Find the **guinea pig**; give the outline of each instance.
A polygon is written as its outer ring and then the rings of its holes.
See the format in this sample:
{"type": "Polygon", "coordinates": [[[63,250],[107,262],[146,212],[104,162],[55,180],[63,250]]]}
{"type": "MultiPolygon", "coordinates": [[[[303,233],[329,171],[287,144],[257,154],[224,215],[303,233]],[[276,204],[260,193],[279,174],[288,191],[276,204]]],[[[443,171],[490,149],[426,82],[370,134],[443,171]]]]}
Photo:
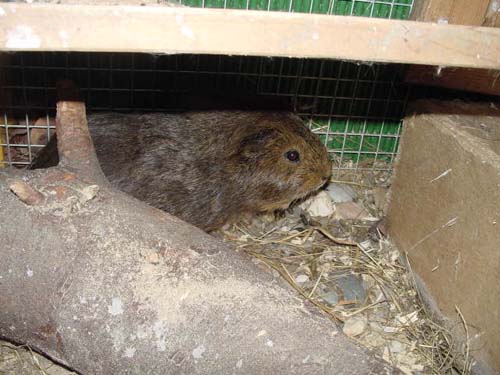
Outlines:
{"type": "Polygon", "coordinates": [[[212,231],[238,219],[242,215],[253,214],[287,208],[291,203],[304,197],[324,186],[330,180],[332,168],[326,149],[318,137],[305,127],[299,117],[287,112],[229,111],[206,111],[177,114],[154,113],[140,114],[101,113],[88,116],[89,128],[102,170],[113,186],[137,198],[193,224],[206,231],[212,231]]]}

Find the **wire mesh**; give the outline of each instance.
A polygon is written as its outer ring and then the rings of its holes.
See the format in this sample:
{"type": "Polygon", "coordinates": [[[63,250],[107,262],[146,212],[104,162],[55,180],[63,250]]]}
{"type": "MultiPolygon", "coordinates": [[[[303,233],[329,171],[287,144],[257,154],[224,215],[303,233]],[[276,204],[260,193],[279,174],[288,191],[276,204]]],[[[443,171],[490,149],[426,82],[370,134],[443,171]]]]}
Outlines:
{"type": "MultiPolygon", "coordinates": [[[[4,54],[0,80],[2,84],[0,107],[2,118],[0,122],[0,166],[26,167],[53,134],[56,97],[55,85],[59,79],[68,78],[74,81],[81,89],[88,111],[171,111],[186,110],[179,98],[186,94],[221,93],[238,93],[287,99],[312,130],[320,135],[336,163],[337,175],[354,180],[361,171],[383,170],[390,172],[397,148],[408,92],[401,79],[404,66],[383,64],[364,64],[333,60],[195,55],[159,55],[112,53],[32,53],[4,54]]],[[[400,18],[406,18],[413,4],[412,0],[379,1],[359,0],[302,1],[270,2],[242,1],[188,0],[199,6],[258,9],[318,12],[400,18]]]]}
{"type": "Polygon", "coordinates": [[[253,10],[294,12],[328,14],[388,18],[407,19],[413,6],[414,0],[179,0],[180,4],[188,6],[208,8],[241,9],[253,10]]]}

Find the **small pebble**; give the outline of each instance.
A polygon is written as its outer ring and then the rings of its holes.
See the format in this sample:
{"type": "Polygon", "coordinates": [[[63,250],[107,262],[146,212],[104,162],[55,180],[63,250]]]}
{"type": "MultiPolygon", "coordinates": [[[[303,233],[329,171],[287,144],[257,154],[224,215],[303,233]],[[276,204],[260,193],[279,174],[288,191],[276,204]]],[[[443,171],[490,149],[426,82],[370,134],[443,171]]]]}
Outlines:
{"type": "Polygon", "coordinates": [[[365,208],[361,206],[354,202],[345,202],[343,203],[339,203],[335,205],[335,215],[337,219],[354,220],[374,221],[379,220],[371,216],[365,208]]]}
{"type": "Polygon", "coordinates": [[[344,321],[343,333],[350,337],[358,336],[363,333],[366,328],[367,324],[367,320],[366,317],[360,315],[356,315],[344,321]]]}
{"type": "Polygon", "coordinates": [[[366,297],[366,292],[362,284],[362,280],[358,277],[354,275],[350,274],[345,274],[335,279],[335,283],[337,287],[341,289],[344,295],[344,300],[350,301],[363,302],[366,297]]]}
{"type": "Polygon", "coordinates": [[[401,342],[393,340],[393,341],[390,342],[389,347],[390,351],[393,353],[400,353],[404,351],[405,347],[401,342]]]}
{"type": "Polygon", "coordinates": [[[344,184],[335,183],[331,183],[326,190],[329,195],[334,202],[338,203],[347,202],[351,202],[357,199],[357,195],[355,191],[349,186],[344,184]]]}
{"type": "Polygon", "coordinates": [[[297,282],[295,283],[301,284],[306,282],[309,281],[309,277],[307,275],[301,274],[302,275],[298,275],[295,280],[297,282]]]}
{"type": "Polygon", "coordinates": [[[335,305],[338,303],[339,299],[338,294],[334,291],[330,291],[321,297],[325,302],[331,305],[335,305]]]}
{"type": "Polygon", "coordinates": [[[313,217],[326,217],[331,216],[334,212],[334,207],[331,199],[328,193],[322,190],[321,192],[302,203],[300,206],[303,209],[310,215],[313,217]]]}

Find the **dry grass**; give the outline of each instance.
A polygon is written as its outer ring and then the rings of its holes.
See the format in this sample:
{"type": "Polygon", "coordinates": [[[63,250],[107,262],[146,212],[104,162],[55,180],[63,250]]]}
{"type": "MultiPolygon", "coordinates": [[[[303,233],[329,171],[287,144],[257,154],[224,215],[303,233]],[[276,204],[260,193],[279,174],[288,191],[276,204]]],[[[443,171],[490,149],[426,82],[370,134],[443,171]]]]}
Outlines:
{"type": "Polygon", "coordinates": [[[76,375],[76,374],[52,362],[46,358],[32,351],[29,347],[24,345],[18,346],[4,341],[0,341],[0,375],[76,375]]]}
{"type": "MultiPolygon", "coordinates": [[[[298,293],[341,324],[355,317],[366,319],[365,327],[362,333],[352,338],[371,349],[407,374],[470,374],[471,360],[468,339],[465,344],[454,341],[452,334],[438,322],[425,306],[419,293],[410,267],[406,267],[407,259],[386,239],[374,240],[370,238],[368,229],[371,223],[356,222],[340,223],[347,230],[344,236],[338,236],[338,221],[334,220],[311,223],[297,212],[276,221],[269,217],[261,217],[250,223],[234,225],[221,232],[223,239],[236,245],[237,250],[248,253],[282,276],[298,293]],[[357,278],[367,293],[362,300],[350,300],[344,297],[335,283],[347,274],[357,278]],[[330,292],[337,292],[339,301],[330,301],[325,297],[330,292]],[[366,232],[364,241],[352,241],[363,236],[360,230],[366,232]]],[[[463,326],[464,334],[468,337],[467,323],[457,307],[457,321],[463,326]]]]}

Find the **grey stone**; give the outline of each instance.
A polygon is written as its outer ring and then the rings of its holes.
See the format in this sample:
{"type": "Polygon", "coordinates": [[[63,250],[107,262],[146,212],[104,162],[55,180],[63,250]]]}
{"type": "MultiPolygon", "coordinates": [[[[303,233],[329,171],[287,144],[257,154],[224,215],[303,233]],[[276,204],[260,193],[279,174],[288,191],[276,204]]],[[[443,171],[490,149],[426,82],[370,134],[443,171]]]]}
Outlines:
{"type": "Polygon", "coordinates": [[[329,195],[333,201],[337,203],[350,202],[357,199],[357,194],[350,186],[343,184],[333,183],[328,186],[326,190],[329,195]]]}
{"type": "Polygon", "coordinates": [[[339,298],[338,294],[335,291],[331,291],[322,296],[321,297],[325,302],[331,305],[335,305],[338,303],[339,299],[339,298]]]}
{"type": "Polygon", "coordinates": [[[346,273],[337,278],[335,282],[338,288],[342,290],[345,300],[362,302],[366,297],[366,292],[363,286],[362,280],[359,277],[349,273],[346,273]]]}

